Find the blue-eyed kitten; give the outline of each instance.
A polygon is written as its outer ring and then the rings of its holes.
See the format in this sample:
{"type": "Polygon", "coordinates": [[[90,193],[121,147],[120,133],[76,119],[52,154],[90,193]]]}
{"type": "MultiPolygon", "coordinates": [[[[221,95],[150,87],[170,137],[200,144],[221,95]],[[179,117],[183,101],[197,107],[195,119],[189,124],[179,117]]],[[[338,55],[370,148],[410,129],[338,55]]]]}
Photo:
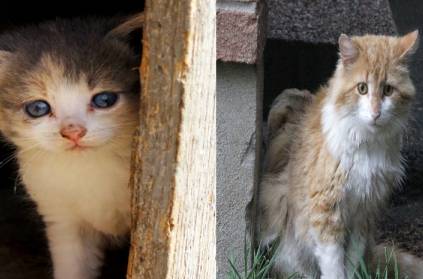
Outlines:
{"type": "Polygon", "coordinates": [[[94,18],[51,21],[35,26],[28,26],[0,36],[0,130],[7,140],[16,145],[20,177],[30,196],[35,202],[39,213],[45,221],[49,247],[52,257],[55,279],[89,279],[96,278],[102,262],[103,250],[109,239],[117,239],[127,236],[130,226],[130,193],[129,186],[131,141],[138,122],[139,78],[138,68],[140,57],[129,45],[126,36],[133,30],[142,26],[142,15],[127,19],[104,19],[94,18]]]}

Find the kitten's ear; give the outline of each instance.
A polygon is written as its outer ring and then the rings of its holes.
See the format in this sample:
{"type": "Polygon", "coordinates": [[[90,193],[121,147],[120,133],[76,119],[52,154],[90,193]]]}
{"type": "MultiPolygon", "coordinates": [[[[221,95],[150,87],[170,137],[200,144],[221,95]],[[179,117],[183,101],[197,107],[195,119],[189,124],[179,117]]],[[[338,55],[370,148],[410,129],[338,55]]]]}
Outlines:
{"type": "Polygon", "coordinates": [[[347,66],[353,63],[357,60],[359,53],[357,46],[355,44],[351,38],[344,34],[341,34],[338,40],[340,57],[344,65],[347,66]]]}
{"type": "Polygon", "coordinates": [[[142,28],[144,24],[144,13],[139,13],[128,18],[122,23],[110,31],[106,36],[110,36],[120,38],[125,38],[133,31],[142,29],[142,28]]]}
{"type": "Polygon", "coordinates": [[[0,50],[0,78],[4,75],[7,70],[7,66],[12,58],[14,54],[12,52],[4,50],[0,50]]]}
{"type": "Polygon", "coordinates": [[[419,34],[418,29],[414,31],[409,33],[399,38],[398,49],[399,57],[402,58],[404,57],[412,54],[417,50],[418,46],[418,42],[419,34]]]}

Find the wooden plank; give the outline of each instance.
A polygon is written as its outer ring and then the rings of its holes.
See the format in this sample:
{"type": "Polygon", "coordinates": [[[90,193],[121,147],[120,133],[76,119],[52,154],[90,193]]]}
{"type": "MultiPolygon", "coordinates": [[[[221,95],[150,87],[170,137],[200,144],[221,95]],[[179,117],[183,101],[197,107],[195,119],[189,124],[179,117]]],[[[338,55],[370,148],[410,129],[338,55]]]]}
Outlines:
{"type": "Polygon", "coordinates": [[[140,112],[140,127],[133,160],[133,173],[131,184],[133,188],[132,211],[133,218],[130,255],[127,278],[133,279],[188,278],[216,278],[215,196],[216,164],[215,65],[215,1],[205,0],[147,0],[145,4],[145,24],[143,38],[143,55],[141,69],[142,94],[140,112]]]}

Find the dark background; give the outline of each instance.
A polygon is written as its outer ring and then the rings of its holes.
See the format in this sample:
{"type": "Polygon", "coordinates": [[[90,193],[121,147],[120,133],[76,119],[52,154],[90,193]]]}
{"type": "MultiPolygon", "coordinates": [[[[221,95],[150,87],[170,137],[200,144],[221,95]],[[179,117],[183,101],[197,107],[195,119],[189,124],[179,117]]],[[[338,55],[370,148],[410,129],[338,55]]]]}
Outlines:
{"type": "MultiPolygon", "coordinates": [[[[411,75],[417,90],[417,97],[413,109],[407,134],[404,138],[405,145],[403,153],[407,161],[407,172],[405,182],[402,189],[394,194],[390,208],[383,215],[378,228],[378,240],[388,242],[410,251],[419,256],[423,257],[423,43],[420,41],[420,46],[413,58],[411,65],[411,75]]],[[[337,46],[330,44],[315,44],[299,42],[272,40],[267,40],[264,55],[264,97],[263,116],[266,121],[270,106],[275,97],[281,93],[284,89],[291,88],[307,89],[313,92],[330,78],[334,71],[337,60],[337,46]]],[[[402,35],[416,29],[420,30],[420,40],[423,35],[423,0],[390,0],[393,15],[398,31],[402,35]]]]}
{"type": "MultiPolygon", "coordinates": [[[[35,206],[26,196],[23,186],[18,182],[16,163],[13,159],[9,161],[10,156],[13,156],[13,148],[4,143],[0,143],[0,279],[43,279],[52,278],[52,271],[42,222],[35,210],[35,206]]],[[[36,1],[26,3],[22,1],[10,1],[3,3],[0,12],[0,33],[7,31],[19,26],[36,23],[57,18],[73,18],[71,17],[130,15],[143,10],[143,1],[135,1],[123,0],[117,2],[109,1],[88,0],[83,3],[72,1],[56,1],[51,3],[36,1]]],[[[102,279],[114,279],[125,278],[128,252],[128,246],[121,249],[114,249],[107,252],[105,267],[102,272],[102,279]]]]}

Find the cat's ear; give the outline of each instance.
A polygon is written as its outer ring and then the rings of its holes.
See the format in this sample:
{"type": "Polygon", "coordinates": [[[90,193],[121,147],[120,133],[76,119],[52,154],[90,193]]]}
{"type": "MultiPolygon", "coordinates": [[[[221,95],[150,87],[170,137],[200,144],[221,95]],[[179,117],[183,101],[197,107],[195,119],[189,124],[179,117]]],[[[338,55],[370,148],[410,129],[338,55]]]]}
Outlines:
{"type": "Polygon", "coordinates": [[[398,47],[398,51],[400,59],[401,58],[412,54],[417,50],[418,46],[418,42],[419,34],[418,29],[414,31],[409,33],[399,38],[398,47]]]}
{"type": "Polygon", "coordinates": [[[4,50],[0,50],[0,79],[5,74],[7,70],[7,66],[8,66],[11,60],[14,55],[12,52],[4,50]]]}
{"type": "Polygon", "coordinates": [[[125,38],[131,33],[136,30],[140,30],[143,28],[144,24],[144,13],[139,13],[128,18],[121,23],[110,31],[106,36],[109,37],[125,38]]]}
{"type": "Polygon", "coordinates": [[[351,38],[344,34],[341,34],[338,40],[340,57],[344,66],[347,66],[352,64],[357,60],[359,53],[357,46],[355,44],[351,38]]]}

